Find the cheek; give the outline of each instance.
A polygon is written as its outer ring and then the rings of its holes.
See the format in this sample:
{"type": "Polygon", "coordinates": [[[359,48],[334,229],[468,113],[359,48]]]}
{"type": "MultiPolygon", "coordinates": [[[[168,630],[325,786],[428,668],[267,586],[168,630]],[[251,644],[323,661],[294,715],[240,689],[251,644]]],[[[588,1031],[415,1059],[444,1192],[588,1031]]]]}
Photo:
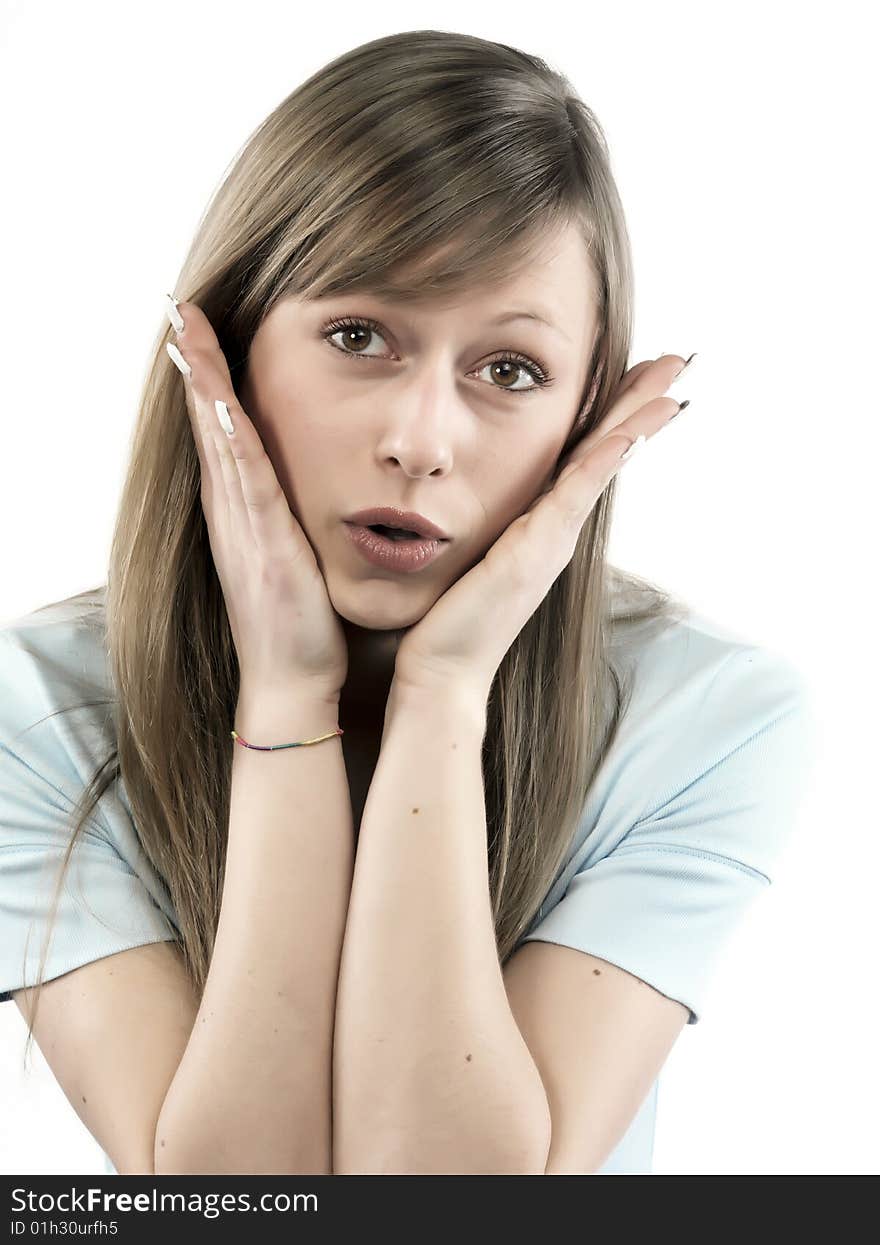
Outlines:
{"type": "Polygon", "coordinates": [[[484,495],[487,503],[487,517],[497,514],[499,523],[504,518],[508,524],[526,511],[536,498],[550,486],[558,461],[562,441],[544,442],[539,444],[521,447],[521,452],[514,458],[498,463],[490,481],[486,483],[484,495]]]}
{"type": "Polygon", "coordinates": [[[332,491],[329,487],[336,455],[318,426],[311,427],[308,422],[274,410],[270,412],[263,410],[258,424],[254,422],[281,488],[293,513],[301,522],[313,515],[322,498],[326,498],[332,491]]]}
{"type": "Polygon", "coordinates": [[[328,409],[325,397],[308,391],[308,372],[294,356],[280,358],[264,348],[257,367],[253,365],[238,390],[242,405],[255,427],[292,511],[301,522],[317,515],[322,503],[325,509],[329,487],[339,463],[345,460],[339,446],[339,437],[319,413],[328,409]]]}
{"type": "Polygon", "coordinates": [[[481,506],[481,516],[472,529],[472,536],[481,556],[515,520],[525,513],[541,491],[541,482],[531,469],[526,476],[521,470],[515,475],[512,468],[507,475],[500,474],[484,486],[478,498],[481,506]]]}

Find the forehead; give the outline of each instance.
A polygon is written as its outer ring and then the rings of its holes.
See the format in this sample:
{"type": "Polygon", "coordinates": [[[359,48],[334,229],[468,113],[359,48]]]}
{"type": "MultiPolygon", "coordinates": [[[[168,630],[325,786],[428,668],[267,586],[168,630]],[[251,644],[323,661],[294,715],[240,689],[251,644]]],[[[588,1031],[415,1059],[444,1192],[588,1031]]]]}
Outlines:
{"type": "MultiPolygon", "coordinates": [[[[436,271],[456,248],[454,243],[436,249],[414,261],[397,266],[379,286],[360,283],[349,290],[384,306],[392,307],[399,302],[419,317],[429,318],[434,315],[460,315],[492,323],[511,322],[525,313],[522,323],[529,321],[537,327],[583,326],[592,314],[596,299],[596,285],[591,261],[581,232],[571,226],[525,247],[511,248],[508,270],[490,280],[476,279],[469,283],[465,272],[456,288],[444,295],[436,291],[421,292],[429,282],[420,278],[436,271]]],[[[337,302],[340,295],[349,292],[345,288],[312,300],[322,306],[337,302]]]]}

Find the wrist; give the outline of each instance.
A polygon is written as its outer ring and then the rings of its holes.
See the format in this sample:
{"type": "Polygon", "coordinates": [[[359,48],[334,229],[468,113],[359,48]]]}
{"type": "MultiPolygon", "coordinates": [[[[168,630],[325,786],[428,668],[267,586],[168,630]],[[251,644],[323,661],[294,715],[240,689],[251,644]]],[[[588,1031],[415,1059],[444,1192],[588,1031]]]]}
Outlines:
{"type": "Polygon", "coordinates": [[[331,704],[338,707],[342,689],[337,689],[329,684],[306,678],[292,680],[288,679],[271,682],[245,679],[240,682],[237,704],[265,703],[291,706],[301,704],[331,704]]]}
{"type": "Polygon", "coordinates": [[[478,727],[485,729],[488,703],[487,695],[474,684],[447,679],[439,686],[403,680],[395,675],[390,690],[386,717],[390,714],[400,712],[434,715],[447,714],[462,722],[471,722],[478,727]]]}
{"type": "Polygon", "coordinates": [[[250,743],[265,745],[291,742],[325,733],[342,725],[339,721],[339,697],[310,685],[297,684],[281,687],[245,687],[240,690],[234,717],[233,727],[237,733],[250,743]]]}

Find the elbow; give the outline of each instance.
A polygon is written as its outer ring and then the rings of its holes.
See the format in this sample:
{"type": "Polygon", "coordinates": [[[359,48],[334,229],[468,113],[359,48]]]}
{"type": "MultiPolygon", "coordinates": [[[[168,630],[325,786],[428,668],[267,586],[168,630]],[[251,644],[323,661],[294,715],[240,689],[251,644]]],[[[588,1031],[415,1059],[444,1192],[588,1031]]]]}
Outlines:
{"type": "Polygon", "coordinates": [[[299,1160],[287,1156],[274,1161],[254,1163],[248,1157],[237,1160],[215,1154],[201,1156],[191,1154],[161,1163],[155,1163],[153,1173],[138,1173],[159,1176],[206,1175],[270,1175],[309,1176],[333,1174],[330,1162],[323,1156],[308,1155],[299,1160]]]}
{"type": "Polygon", "coordinates": [[[163,1133],[157,1133],[154,1151],[153,1171],[147,1174],[158,1176],[204,1175],[284,1175],[307,1176],[332,1174],[332,1165],[329,1147],[318,1149],[314,1141],[286,1149],[280,1146],[275,1149],[249,1147],[234,1139],[226,1146],[221,1138],[182,1139],[178,1133],[172,1139],[163,1133]]]}
{"type": "MultiPolygon", "coordinates": [[[[514,1146],[511,1138],[466,1138],[462,1136],[439,1149],[436,1144],[398,1138],[385,1144],[374,1133],[361,1144],[337,1145],[332,1174],[341,1175],[544,1175],[547,1161],[547,1146],[542,1146],[533,1136],[514,1146]]],[[[432,1136],[432,1130],[425,1129],[425,1140],[432,1136]]]]}
{"type": "Polygon", "coordinates": [[[193,1093],[166,1100],[156,1122],[153,1137],[153,1175],[160,1176],[202,1175],[326,1175],[332,1173],[331,1125],[329,1108],[315,1095],[307,1101],[279,1103],[276,1112],[259,1111],[249,1104],[245,1111],[236,1111],[235,1106],[215,1100],[209,1103],[197,1100],[193,1093]]]}

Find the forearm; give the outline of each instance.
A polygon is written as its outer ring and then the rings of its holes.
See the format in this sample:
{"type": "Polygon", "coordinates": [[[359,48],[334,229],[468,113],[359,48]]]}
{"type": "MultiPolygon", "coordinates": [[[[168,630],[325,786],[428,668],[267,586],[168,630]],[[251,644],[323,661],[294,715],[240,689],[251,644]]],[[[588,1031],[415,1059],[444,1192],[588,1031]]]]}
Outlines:
{"type": "MultiPolygon", "coordinates": [[[[209,971],[194,1028],[159,1117],[156,1147],[156,1173],[329,1173],[331,1169],[331,1065],[335,999],[341,946],[352,877],[354,848],[351,802],[340,737],[307,746],[263,753],[234,743],[227,856],[218,929],[209,971]]],[[[297,688],[241,695],[234,727],[249,742],[268,745],[321,736],[338,725],[338,703],[297,688]]]]}
{"type": "Polygon", "coordinates": [[[333,1061],[334,1130],[332,1167],[337,1174],[500,1174],[542,1170],[549,1143],[549,1110],[541,1078],[510,1009],[497,955],[489,889],[485,807],[481,760],[486,707],[477,700],[451,692],[441,700],[400,699],[389,711],[381,750],[362,819],[340,969],[333,1061]]]}

